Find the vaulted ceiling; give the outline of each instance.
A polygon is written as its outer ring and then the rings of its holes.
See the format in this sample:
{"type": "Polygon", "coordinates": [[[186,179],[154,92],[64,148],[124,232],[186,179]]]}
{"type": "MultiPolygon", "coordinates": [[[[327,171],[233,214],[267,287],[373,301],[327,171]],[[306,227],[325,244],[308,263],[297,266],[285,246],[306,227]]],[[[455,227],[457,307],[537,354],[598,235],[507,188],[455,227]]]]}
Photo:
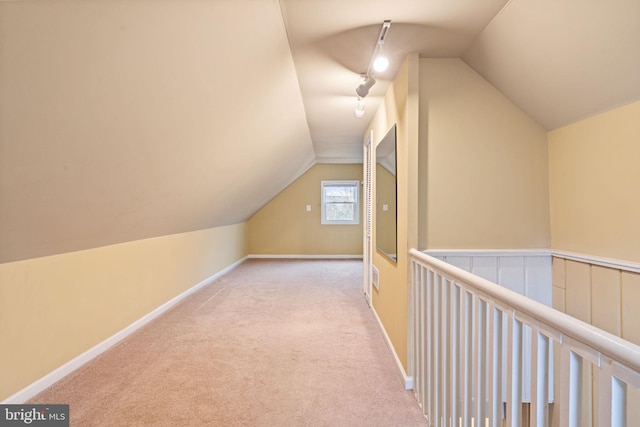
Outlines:
{"type": "Polygon", "coordinates": [[[419,52],[422,57],[460,57],[545,128],[550,130],[640,98],[640,1],[636,0],[488,0],[481,2],[474,0],[199,0],[36,0],[32,1],[0,1],[0,263],[241,222],[245,220],[316,162],[360,162],[363,132],[406,52],[419,52]],[[367,101],[365,118],[355,119],[356,87],[367,66],[383,20],[393,21],[383,48],[391,60],[391,68],[378,76],[367,101]]]}

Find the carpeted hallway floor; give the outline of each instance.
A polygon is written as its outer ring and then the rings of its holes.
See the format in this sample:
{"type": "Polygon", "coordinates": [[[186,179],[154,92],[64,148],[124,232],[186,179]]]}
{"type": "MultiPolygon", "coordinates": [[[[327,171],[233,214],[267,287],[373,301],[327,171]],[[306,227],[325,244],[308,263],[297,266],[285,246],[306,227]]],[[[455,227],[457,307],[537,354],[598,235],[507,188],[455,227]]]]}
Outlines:
{"type": "Polygon", "coordinates": [[[375,319],[363,298],[361,289],[362,261],[348,260],[249,260],[203,289],[111,349],[32,399],[30,403],[70,403],[71,426],[424,426],[426,422],[411,392],[405,390],[394,362],[375,319]]]}

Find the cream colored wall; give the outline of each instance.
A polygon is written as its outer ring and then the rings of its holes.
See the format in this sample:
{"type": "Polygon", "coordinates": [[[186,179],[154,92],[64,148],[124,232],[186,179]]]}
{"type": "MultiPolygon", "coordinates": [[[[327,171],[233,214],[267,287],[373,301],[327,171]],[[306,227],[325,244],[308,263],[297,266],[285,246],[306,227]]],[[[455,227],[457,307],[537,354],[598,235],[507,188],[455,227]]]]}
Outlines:
{"type": "Polygon", "coordinates": [[[240,224],[148,239],[64,254],[0,264],[0,365],[0,402],[8,397],[121,330],[169,300],[247,255],[247,223],[240,224]]]}
{"type": "MultiPolygon", "coordinates": [[[[554,257],[552,266],[553,284],[553,307],[572,316],[634,343],[640,345],[640,310],[638,304],[640,300],[640,274],[623,270],[554,257]]],[[[591,425],[591,419],[597,419],[597,407],[594,403],[598,397],[592,395],[592,382],[597,385],[598,377],[589,370],[585,370],[583,381],[584,387],[585,405],[583,409],[583,420],[586,425],[591,425]]],[[[630,419],[637,419],[640,415],[640,396],[638,392],[629,387],[631,401],[636,403],[629,405],[630,419]]],[[[556,366],[560,367],[560,361],[556,359],[556,366]]]]}
{"type": "Polygon", "coordinates": [[[579,319],[634,343],[640,345],[640,310],[638,306],[640,299],[640,274],[628,271],[553,257],[553,307],[579,319]]]}
{"type": "MultiPolygon", "coordinates": [[[[249,254],[286,255],[349,255],[362,256],[362,228],[362,202],[360,206],[360,225],[333,225],[321,224],[321,180],[363,180],[362,164],[316,164],[251,217],[248,222],[249,236],[249,254]],[[311,205],[311,212],[306,212],[306,205],[311,205]]],[[[362,187],[359,187],[359,196],[362,201],[362,187]]]]}
{"type": "MultiPolygon", "coordinates": [[[[376,112],[367,132],[373,131],[373,145],[376,146],[385,136],[394,124],[397,124],[397,138],[396,153],[397,169],[396,173],[397,185],[397,264],[376,250],[373,254],[373,264],[379,269],[379,289],[373,289],[372,296],[373,305],[392,343],[400,361],[406,369],[407,365],[407,285],[409,266],[407,255],[409,248],[417,246],[417,159],[418,111],[417,107],[418,63],[418,54],[410,54],[406,58],[389,88],[381,105],[376,112]]],[[[374,219],[373,240],[374,248],[377,237],[375,210],[374,219]]],[[[374,190],[373,203],[377,205],[374,190]]]]}
{"type": "MultiPolygon", "coordinates": [[[[551,242],[552,249],[637,263],[640,259],[640,227],[637,222],[640,215],[640,193],[638,189],[640,170],[638,163],[640,155],[640,102],[636,102],[550,132],[548,136],[551,242]]],[[[553,257],[553,307],[632,342],[640,345],[640,274],[562,258],[553,257]]],[[[636,390],[630,394],[630,419],[640,418],[640,396],[636,390]]],[[[596,406],[589,398],[585,417],[595,417],[596,406]]],[[[591,384],[590,376],[585,383],[591,384]]]]}
{"type": "Polygon", "coordinates": [[[549,248],[549,219],[547,154],[546,131],[520,110],[495,88],[459,59],[420,59],[420,149],[421,169],[420,186],[421,210],[420,249],[439,249],[549,248]]]}
{"type": "Polygon", "coordinates": [[[550,132],[548,136],[551,216],[551,247],[555,249],[640,263],[640,193],[639,189],[640,177],[640,102],[631,104],[550,132]]]}

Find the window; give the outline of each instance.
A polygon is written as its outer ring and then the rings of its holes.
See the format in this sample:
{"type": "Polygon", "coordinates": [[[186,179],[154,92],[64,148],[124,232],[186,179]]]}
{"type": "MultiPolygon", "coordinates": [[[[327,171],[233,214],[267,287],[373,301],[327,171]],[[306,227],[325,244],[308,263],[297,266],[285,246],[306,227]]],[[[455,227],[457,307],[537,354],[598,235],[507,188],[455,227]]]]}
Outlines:
{"type": "Polygon", "coordinates": [[[360,181],[354,180],[352,181],[322,181],[322,197],[321,199],[322,205],[321,224],[359,224],[359,189],[360,181]]]}

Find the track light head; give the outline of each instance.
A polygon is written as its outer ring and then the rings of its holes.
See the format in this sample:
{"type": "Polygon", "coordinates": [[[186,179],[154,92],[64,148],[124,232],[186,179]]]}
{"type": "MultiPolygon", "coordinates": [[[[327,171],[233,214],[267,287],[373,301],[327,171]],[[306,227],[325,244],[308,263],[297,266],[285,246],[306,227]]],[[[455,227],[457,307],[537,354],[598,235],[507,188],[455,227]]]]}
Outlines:
{"type": "Polygon", "coordinates": [[[367,96],[371,88],[376,82],[374,79],[370,78],[356,88],[356,92],[359,97],[363,98],[367,96]]]}

